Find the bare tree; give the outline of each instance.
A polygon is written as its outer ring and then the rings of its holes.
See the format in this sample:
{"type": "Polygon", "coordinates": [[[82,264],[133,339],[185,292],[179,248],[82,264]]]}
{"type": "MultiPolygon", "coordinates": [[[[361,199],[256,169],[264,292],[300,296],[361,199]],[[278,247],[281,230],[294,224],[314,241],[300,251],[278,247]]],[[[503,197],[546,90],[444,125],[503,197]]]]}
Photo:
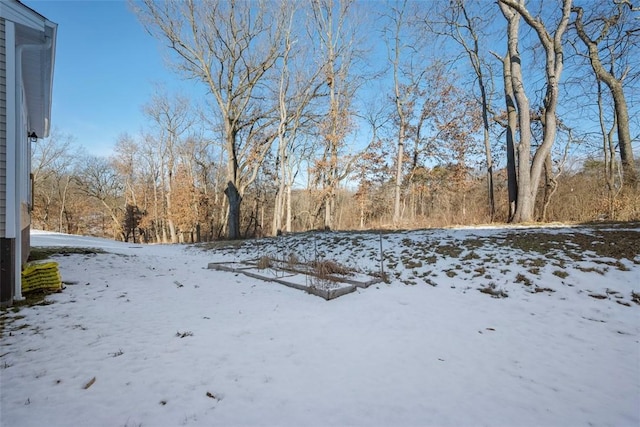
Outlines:
{"type": "Polygon", "coordinates": [[[616,149],[614,139],[614,130],[617,126],[615,114],[612,126],[608,130],[606,123],[603,103],[602,84],[600,80],[597,80],[597,98],[599,118],[599,122],[602,139],[602,148],[604,156],[603,166],[604,178],[607,186],[608,204],[608,217],[612,219],[616,218],[615,205],[615,201],[622,189],[622,171],[616,159],[616,149]]]}
{"type": "Polygon", "coordinates": [[[257,125],[265,114],[258,97],[259,87],[268,71],[273,68],[281,53],[283,18],[279,8],[273,8],[270,2],[220,1],[170,0],[163,2],[144,0],[141,7],[133,6],[146,29],[157,38],[166,40],[179,59],[176,67],[188,77],[202,81],[214,98],[217,112],[224,131],[227,168],[227,187],[225,191],[229,204],[228,225],[228,238],[240,238],[240,207],[244,190],[255,178],[273,139],[260,134],[261,127],[257,125]]]}
{"type": "Polygon", "coordinates": [[[520,23],[520,15],[510,9],[505,7],[501,7],[503,13],[507,21],[507,54],[503,57],[492,51],[492,54],[502,62],[503,76],[503,84],[505,100],[505,118],[495,115],[494,120],[502,125],[505,129],[507,165],[506,163],[507,175],[508,209],[507,222],[513,222],[515,217],[518,197],[517,162],[516,137],[518,125],[518,115],[514,87],[514,82],[521,81],[522,77],[521,73],[520,62],[516,62],[516,76],[513,75],[512,66],[513,62],[510,56],[510,44],[515,44],[515,50],[517,51],[519,27],[520,23]]]}
{"type": "Polygon", "coordinates": [[[563,67],[563,38],[569,23],[572,0],[563,0],[560,17],[554,31],[550,34],[541,17],[534,17],[524,5],[524,0],[499,0],[500,7],[507,20],[514,13],[519,14],[536,33],[545,51],[545,70],[546,88],[541,117],[543,125],[543,136],[542,141],[533,154],[532,159],[531,144],[531,114],[529,101],[526,94],[522,77],[521,58],[518,48],[518,34],[511,29],[508,34],[509,56],[511,63],[512,82],[518,111],[520,139],[518,146],[518,194],[516,211],[514,218],[514,222],[529,222],[534,220],[535,202],[545,160],[555,140],[557,131],[557,117],[556,112],[558,100],[559,83],[563,67]]]}
{"type": "Polygon", "coordinates": [[[588,50],[587,54],[592,68],[598,80],[604,82],[609,89],[614,103],[615,118],[624,182],[631,187],[635,187],[638,181],[631,141],[628,110],[623,83],[629,72],[629,66],[617,70],[618,63],[620,59],[628,60],[632,55],[630,51],[634,45],[633,37],[636,37],[635,43],[637,47],[637,28],[633,29],[633,21],[629,11],[631,4],[623,2],[615,2],[613,10],[608,14],[603,13],[595,16],[588,21],[584,22],[584,9],[580,7],[573,7],[572,11],[576,14],[575,25],[578,36],[588,50]],[[603,55],[608,60],[609,64],[603,64],[603,55]],[[592,37],[587,31],[592,31],[592,37]]]}
{"type": "Polygon", "coordinates": [[[383,191],[386,198],[386,192],[382,188],[384,183],[388,182],[388,177],[392,175],[392,164],[393,158],[390,154],[393,150],[393,145],[391,140],[382,136],[383,129],[393,120],[389,110],[391,105],[382,100],[388,97],[383,96],[385,92],[381,90],[375,101],[367,104],[361,117],[367,124],[370,130],[370,140],[366,149],[359,157],[355,164],[354,171],[354,177],[358,182],[358,187],[355,196],[359,209],[359,227],[363,229],[370,218],[383,206],[389,206],[388,200],[383,200],[379,197],[375,200],[378,192],[383,191]]]}
{"type": "MultiPolygon", "coordinates": [[[[451,222],[458,222],[466,220],[466,195],[468,187],[469,163],[473,154],[478,154],[477,136],[481,126],[481,111],[477,107],[477,102],[473,94],[456,84],[458,80],[457,75],[443,63],[436,62],[429,67],[427,93],[421,116],[427,120],[431,131],[427,139],[427,146],[432,158],[436,159],[445,164],[450,180],[445,186],[451,190],[449,208],[451,222]]],[[[417,162],[412,168],[412,173],[416,171],[417,162]]]]}
{"type": "Polygon", "coordinates": [[[396,8],[392,8],[392,45],[388,47],[390,60],[392,65],[394,90],[394,97],[398,123],[395,188],[394,199],[394,207],[393,222],[396,227],[400,223],[401,217],[400,205],[403,174],[404,152],[405,137],[408,125],[408,121],[404,110],[410,91],[401,89],[400,78],[400,63],[403,47],[401,40],[401,32],[406,23],[405,12],[407,0],[403,0],[396,8]]]}
{"type": "Polygon", "coordinates": [[[73,185],[73,175],[77,164],[78,150],[73,143],[73,137],[54,129],[49,138],[42,140],[37,140],[32,146],[32,174],[33,184],[34,218],[40,221],[39,226],[48,229],[53,228],[60,232],[71,232],[67,218],[69,218],[68,196],[73,185]]]}
{"type": "Polygon", "coordinates": [[[114,166],[119,174],[124,178],[124,182],[126,194],[126,202],[130,203],[134,206],[138,205],[136,186],[138,179],[138,164],[139,148],[137,142],[130,135],[125,133],[120,135],[117,140],[114,149],[115,154],[113,160],[114,166]]]}
{"type": "Polygon", "coordinates": [[[355,18],[352,13],[353,0],[312,0],[314,34],[320,54],[318,59],[325,79],[328,92],[328,111],[320,126],[320,132],[324,141],[324,148],[321,160],[317,162],[315,169],[322,186],[321,205],[324,205],[324,227],[328,229],[333,228],[333,214],[335,210],[336,190],[339,183],[348,176],[350,167],[340,164],[340,155],[345,143],[345,138],[352,128],[350,107],[355,90],[355,84],[351,79],[351,70],[356,52],[355,39],[355,23],[349,20],[355,18]]]}
{"type": "Polygon", "coordinates": [[[301,45],[300,40],[304,41],[304,36],[295,32],[302,29],[302,25],[296,23],[305,9],[293,6],[289,10],[289,22],[283,33],[283,52],[281,60],[277,66],[278,78],[274,85],[277,91],[274,95],[277,100],[278,120],[277,135],[276,172],[277,188],[274,199],[274,209],[271,234],[275,235],[283,231],[291,232],[291,190],[299,162],[294,161],[295,150],[305,138],[300,138],[300,134],[315,118],[312,110],[313,106],[313,101],[319,98],[324,84],[322,77],[323,71],[321,67],[309,67],[311,53],[308,44],[301,45]]]}
{"type": "Polygon", "coordinates": [[[144,185],[150,192],[150,201],[151,209],[148,210],[147,217],[144,221],[147,230],[147,237],[152,239],[158,243],[167,241],[164,210],[164,176],[162,163],[162,153],[157,148],[161,143],[158,139],[157,135],[147,133],[141,135],[140,152],[141,159],[137,166],[143,171],[144,177],[144,185]]]}
{"type": "Polygon", "coordinates": [[[125,237],[124,240],[128,241],[131,236],[136,243],[136,233],[138,229],[139,222],[139,216],[138,195],[140,171],[138,165],[139,148],[137,143],[134,138],[127,134],[121,134],[118,138],[114,147],[113,166],[122,179],[124,187],[124,222],[123,229],[125,237]]]}
{"type": "Polygon", "coordinates": [[[85,195],[98,201],[106,211],[112,222],[112,229],[114,238],[122,240],[126,237],[122,221],[124,194],[124,186],[120,177],[113,166],[112,162],[105,158],[94,156],[88,156],[83,159],[83,166],[77,177],[79,183],[80,189],[85,195]]]}
{"type": "Polygon", "coordinates": [[[385,29],[385,40],[387,44],[388,59],[392,69],[393,83],[393,104],[395,108],[395,120],[398,126],[394,196],[393,222],[395,226],[399,225],[402,219],[401,204],[401,196],[403,185],[406,141],[409,136],[412,116],[416,107],[416,97],[420,96],[419,91],[425,71],[424,65],[420,59],[423,37],[412,23],[412,16],[415,16],[415,11],[407,7],[407,0],[400,0],[389,11],[389,27],[385,29]]]}
{"type": "Polygon", "coordinates": [[[486,162],[488,209],[490,220],[493,221],[495,213],[494,179],[493,160],[490,136],[490,129],[489,112],[491,108],[491,94],[492,74],[488,64],[484,60],[480,47],[485,26],[492,20],[491,12],[486,10],[478,10],[480,4],[476,4],[475,15],[471,9],[469,2],[465,0],[456,0],[449,2],[449,6],[442,14],[443,23],[445,27],[442,33],[451,38],[462,47],[469,61],[479,92],[479,101],[482,113],[484,151],[486,162]]]}
{"type": "Polygon", "coordinates": [[[161,145],[155,148],[161,153],[161,166],[162,174],[160,178],[163,184],[162,190],[164,194],[166,210],[166,219],[172,243],[178,243],[178,237],[176,228],[173,199],[174,195],[174,181],[176,170],[176,164],[179,146],[182,142],[182,137],[190,128],[193,122],[188,100],[180,96],[171,97],[161,92],[153,96],[151,100],[144,108],[146,115],[153,121],[158,133],[157,142],[161,145]]]}

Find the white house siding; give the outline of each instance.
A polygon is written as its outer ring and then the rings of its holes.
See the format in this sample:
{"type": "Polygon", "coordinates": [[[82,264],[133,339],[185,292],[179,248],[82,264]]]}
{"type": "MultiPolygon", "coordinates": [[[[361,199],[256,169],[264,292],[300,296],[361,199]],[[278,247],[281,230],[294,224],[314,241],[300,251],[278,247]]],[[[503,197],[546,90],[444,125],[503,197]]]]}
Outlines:
{"type": "Polygon", "coordinates": [[[6,50],[5,19],[0,18],[0,308],[12,304],[14,293],[15,272],[13,266],[15,263],[15,246],[14,239],[10,239],[6,238],[6,226],[7,190],[6,188],[7,180],[7,75],[6,71],[7,65],[6,50]]]}
{"type": "Polygon", "coordinates": [[[57,25],[23,4],[17,0],[0,0],[0,201],[0,306],[11,305],[14,299],[22,299],[20,271],[29,252],[30,200],[30,155],[28,131],[34,131],[39,137],[48,138],[51,103],[51,94],[57,25]]]}
{"type": "Polygon", "coordinates": [[[0,18],[0,237],[5,237],[5,226],[6,218],[5,214],[6,208],[6,115],[7,111],[6,104],[6,66],[5,43],[5,20],[0,18]]]}
{"type": "Polygon", "coordinates": [[[29,152],[31,145],[27,134],[28,124],[28,116],[24,88],[23,86],[22,95],[22,108],[20,126],[17,133],[19,142],[16,148],[18,152],[21,165],[22,175],[26,177],[18,182],[17,196],[17,200],[20,204],[20,222],[18,232],[22,234],[21,249],[21,259],[23,264],[27,262],[30,251],[30,235],[31,213],[29,209],[29,198],[30,178],[31,168],[29,152]]]}

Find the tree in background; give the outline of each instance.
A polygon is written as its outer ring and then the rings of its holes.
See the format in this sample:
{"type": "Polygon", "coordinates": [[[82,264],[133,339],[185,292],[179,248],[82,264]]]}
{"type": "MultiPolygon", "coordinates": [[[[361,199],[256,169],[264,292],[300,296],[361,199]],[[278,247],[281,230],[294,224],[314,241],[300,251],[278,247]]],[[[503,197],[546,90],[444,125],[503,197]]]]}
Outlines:
{"type": "Polygon", "coordinates": [[[509,56],[511,63],[511,76],[518,114],[518,128],[520,137],[518,147],[518,193],[516,210],[513,220],[517,222],[530,222],[534,220],[535,204],[544,163],[555,141],[557,130],[557,117],[556,113],[559,94],[559,84],[564,63],[563,52],[563,37],[568,27],[572,0],[562,0],[561,16],[557,20],[556,27],[551,34],[540,17],[534,17],[524,5],[524,0],[499,0],[500,8],[507,19],[515,13],[521,16],[524,20],[536,33],[545,51],[545,93],[541,116],[543,127],[543,137],[541,143],[535,150],[532,158],[530,104],[526,93],[522,76],[521,57],[518,48],[518,33],[511,30],[508,34],[509,56]]]}
{"type": "Polygon", "coordinates": [[[139,8],[134,6],[140,20],[147,30],[157,38],[166,40],[178,59],[176,66],[185,76],[197,79],[204,83],[214,99],[215,110],[223,131],[227,170],[226,174],[227,184],[225,191],[229,203],[228,225],[228,238],[235,239],[240,238],[240,207],[244,190],[254,181],[260,166],[270,148],[273,138],[262,134],[260,123],[266,115],[258,95],[267,73],[273,68],[281,54],[284,17],[281,5],[273,7],[273,3],[263,2],[258,3],[232,0],[199,2],[194,0],[184,1],[170,0],[162,3],[151,0],[144,0],[139,8]]]}
{"type": "Polygon", "coordinates": [[[421,92],[426,70],[425,60],[423,50],[425,38],[420,28],[415,25],[416,10],[408,7],[408,2],[403,0],[395,2],[390,8],[389,15],[385,17],[389,22],[384,31],[385,41],[387,45],[388,60],[391,66],[393,81],[392,94],[392,101],[394,108],[394,123],[397,127],[397,142],[393,212],[393,223],[396,227],[402,222],[401,198],[403,191],[404,172],[406,159],[406,142],[410,138],[412,122],[415,118],[419,102],[419,98],[425,94],[421,92]]]}
{"type": "Polygon", "coordinates": [[[122,177],[117,172],[112,161],[102,157],[94,156],[86,156],[82,162],[83,165],[78,174],[76,179],[78,180],[80,191],[90,198],[98,202],[104,209],[110,220],[113,238],[117,240],[125,240],[127,236],[123,226],[123,219],[126,208],[126,203],[124,200],[124,187],[122,177]]]}
{"type": "Polygon", "coordinates": [[[336,190],[340,182],[348,176],[350,169],[350,162],[345,160],[343,151],[345,144],[345,137],[353,130],[352,112],[351,108],[356,87],[352,74],[352,67],[357,56],[355,23],[356,17],[353,12],[354,0],[312,0],[312,29],[317,56],[327,88],[328,109],[319,125],[319,132],[323,142],[322,156],[315,162],[314,171],[317,182],[322,186],[317,210],[318,214],[324,206],[324,228],[332,229],[336,204],[336,190]]]}
{"type": "Polygon", "coordinates": [[[575,6],[572,10],[576,15],[574,25],[578,35],[587,50],[587,56],[598,82],[603,82],[608,88],[613,99],[616,129],[621,160],[624,183],[632,188],[636,187],[638,180],[631,141],[628,110],[624,87],[624,82],[631,70],[629,63],[632,56],[638,56],[640,52],[638,48],[640,34],[637,27],[633,27],[634,21],[631,15],[632,5],[627,2],[614,2],[609,10],[603,11],[599,10],[593,11],[588,21],[584,21],[584,8],[575,6]]]}
{"type": "MultiPolygon", "coordinates": [[[[206,101],[169,96],[159,89],[145,107],[147,121],[139,135],[120,134],[110,158],[78,156],[64,136],[33,143],[35,227],[153,242],[195,242],[233,235],[256,236],[317,228],[424,227],[491,222],[486,190],[494,172],[495,198],[510,202],[494,204],[496,221],[638,219],[638,193],[623,176],[622,160],[632,151],[621,147],[613,92],[594,72],[588,47],[567,19],[568,0],[562,0],[562,11],[539,2],[539,17],[529,13],[521,0],[499,0],[500,7],[474,0],[429,4],[409,1],[367,2],[316,0],[309,2],[169,2],[140,4],[142,17],[157,37],[170,42],[176,69],[219,92],[207,90],[206,101]],[[503,112],[491,109],[491,69],[483,59],[485,45],[499,41],[507,28],[507,54],[492,53],[501,60],[505,101],[503,112]],[[506,147],[487,147],[487,123],[489,118],[506,129],[506,147]],[[481,23],[488,8],[505,13],[506,20],[485,31],[481,23]],[[384,34],[377,48],[364,54],[368,34],[384,34]],[[434,38],[415,31],[418,22],[445,36],[434,38]],[[573,49],[567,49],[564,34],[570,34],[573,49]],[[374,18],[358,26],[360,14],[374,18]]],[[[596,45],[601,66],[622,84],[626,99],[632,145],[638,122],[635,84],[638,74],[637,31],[629,25],[633,17],[627,2],[621,1],[578,11],[568,15],[583,23],[585,33],[596,45]]],[[[499,126],[488,126],[498,140],[499,126]]]]}
{"type": "Polygon", "coordinates": [[[151,120],[156,131],[157,150],[161,153],[160,171],[161,191],[164,197],[166,213],[165,217],[171,243],[178,243],[178,237],[175,222],[178,217],[175,213],[174,198],[174,183],[180,147],[183,142],[183,137],[190,129],[193,123],[193,116],[190,110],[189,102],[186,98],[179,96],[170,97],[163,93],[157,93],[144,108],[144,112],[151,120]]]}
{"type": "Polygon", "coordinates": [[[371,139],[363,153],[358,158],[354,165],[353,177],[358,183],[354,197],[359,207],[358,224],[360,229],[364,229],[372,219],[379,221],[385,216],[388,205],[387,196],[388,192],[385,187],[392,175],[392,169],[390,164],[392,148],[379,134],[380,130],[391,120],[382,104],[372,103],[367,108],[364,118],[371,130],[371,139]]]}
{"type": "Polygon", "coordinates": [[[507,222],[513,222],[515,217],[518,197],[517,160],[516,142],[518,123],[518,115],[514,87],[514,82],[519,82],[522,78],[520,61],[515,62],[516,72],[515,77],[512,68],[514,63],[511,59],[511,44],[515,44],[514,50],[518,51],[518,37],[520,21],[520,15],[505,6],[500,8],[507,22],[507,47],[505,57],[492,51],[491,53],[499,59],[502,64],[503,78],[503,88],[505,107],[504,114],[494,114],[494,120],[505,128],[505,134],[507,189],[508,205],[507,222]]]}
{"type": "Polygon", "coordinates": [[[486,32],[488,24],[493,20],[493,12],[480,2],[471,3],[465,0],[456,0],[449,2],[447,7],[439,13],[439,17],[427,16],[425,22],[431,31],[452,39],[462,48],[469,61],[479,93],[478,102],[481,108],[483,131],[484,152],[486,164],[487,195],[489,219],[493,221],[495,213],[494,177],[494,165],[490,135],[490,124],[489,115],[492,108],[491,103],[493,92],[493,73],[490,65],[483,56],[481,45],[487,38],[486,32]]]}
{"type": "Polygon", "coordinates": [[[75,213],[70,205],[76,201],[74,196],[76,187],[73,177],[78,165],[77,158],[78,152],[72,137],[54,129],[49,138],[36,140],[32,146],[33,207],[33,216],[35,224],[45,230],[49,229],[61,232],[75,232],[75,225],[73,220],[75,213]]]}
{"type": "Polygon", "coordinates": [[[428,78],[429,82],[423,116],[428,118],[428,124],[431,131],[429,135],[431,156],[436,159],[448,169],[450,174],[448,184],[451,200],[453,201],[451,222],[465,222],[467,213],[466,199],[471,159],[479,154],[477,136],[478,132],[481,128],[482,112],[477,107],[477,102],[472,94],[456,84],[457,75],[449,70],[443,62],[430,67],[428,78]]]}
{"type": "Polygon", "coordinates": [[[294,2],[288,10],[288,23],[283,32],[283,53],[281,59],[276,66],[278,72],[273,84],[274,90],[273,96],[277,101],[277,147],[275,153],[275,179],[276,185],[271,232],[275,236],[283,231],[292,232],[292,216],[291,203],[292,187],[299,168],[300,156],[304,156],[308,150],[308,140],[304,134],[309,134],[311,128],[318,119],[314,104],[322,97],[324,84],[323,69],[314,64],[313,51],[310,47],[310,43],[299,43],[309,40],[309,35],[303,33],[311,18],[303,19],[303,14],[308,11],[294,2]]]}
{"type": "Polygon", "coordinates": [[[136,233],[140,224],[142,214],[138,203],[138,195],[140,191],[139,185],[141,170],[138,165],[138,157],[139,149],[136,141],[129,134],[123,134],[118,137],[114,151],[116,152],[112,158],[114,170],[123,178],[125,205],[125,216],[123,228],[126,242],[131,238],[136,242],[136,233]]]}

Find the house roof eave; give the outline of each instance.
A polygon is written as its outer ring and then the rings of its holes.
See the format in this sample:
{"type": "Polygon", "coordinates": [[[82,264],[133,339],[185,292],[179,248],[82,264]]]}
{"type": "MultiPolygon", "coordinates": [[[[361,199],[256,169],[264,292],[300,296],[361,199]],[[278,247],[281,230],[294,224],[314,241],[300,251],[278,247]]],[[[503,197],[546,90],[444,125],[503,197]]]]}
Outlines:
{"type": "Polygon", "coordinates": [[[38,14],[42,21],[42,30],[35,30],[32,26],[16,25],[16,37],[18,52],[20,52],[22,62],[21,66],[26,108],[28,115],[28,131],[35,134],[40,138],[49,137],[52,105],[53,78],[57,32],[57,25],[38,14]]]}
{"type": "Polygon", "coordinates": [[[44,25],[46,18],[28,6],[17,0],[3,0],[0,4],[0,17],[18,24],[40,31],[44,31],[44,25]]]}

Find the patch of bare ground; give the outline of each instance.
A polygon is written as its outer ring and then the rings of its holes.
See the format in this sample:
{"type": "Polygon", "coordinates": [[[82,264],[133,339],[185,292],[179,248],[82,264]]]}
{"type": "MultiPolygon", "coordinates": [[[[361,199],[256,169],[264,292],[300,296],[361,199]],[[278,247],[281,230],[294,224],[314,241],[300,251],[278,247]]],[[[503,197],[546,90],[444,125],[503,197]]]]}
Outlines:
{"type": "MultiPolygon", "coordinates": [[[[624,230],[597,228],[575,228],[569,233],[550,233],[546,231],[530,231],[510,232],[504,237],[506,245],[527,252],[535,252],[547,255],[551,253],[563,253],[575,260],[585,260],[588,253],[592,253],[599,258],[610,258],[618,260],[626,259],[636,264],[640,264],[640,229],[629,228],[624,230]]],[[[615,264],[617,268],[624,269],[623,264],[615,264]]]]}

